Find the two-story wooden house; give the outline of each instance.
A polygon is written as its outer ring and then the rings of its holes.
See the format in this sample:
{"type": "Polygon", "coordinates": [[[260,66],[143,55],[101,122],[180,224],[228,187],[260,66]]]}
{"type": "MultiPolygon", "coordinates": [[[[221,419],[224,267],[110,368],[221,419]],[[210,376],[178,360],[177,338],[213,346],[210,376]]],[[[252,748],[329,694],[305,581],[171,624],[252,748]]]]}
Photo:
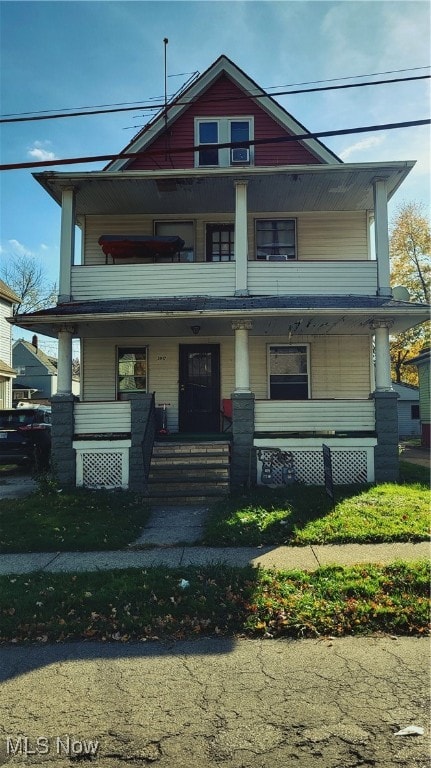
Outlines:
{"type": "Polygon", "coordinates": [[[168,433],[196,440],[222,433],[231,444],[231,485],[266,481],[276,484],[293,478],[306,483],[323,482],[322,442],[332,447],[335,482],[376,481],[396,478],[398,469],[396,394],[391,387],[389,336],[426,320],[426,307],[395,299],[390,286],[387,203],[410,171],[414,162],[344,164],[224,55],[176,98],[134,138],[122,153],[102,171],[36,173],[35,178],[61,207],[60,291],[56,307],[18,317],[18,325],[59,338],[58,393],[53,402],[54,459],[61,481],[145,489],[154,433],[153,406],[166,403],[168,433]],[[81,339],[81,401],[72,398],[71,338],[81,339]],[[74,234],[76,224],[82,229],[82,253],[75,254],[74,234]],[[232,420],[221,417],[223,401],[232,401],[232,420]]]}
{"type": "Polygon", "coordinates": [[[16,375],[16,371],[12,368],[12,340],[11,327],[6,318],[10,316],[14,304],[18,304],[20,300],[16,294],[4,281],[0,279],[0,408],[12,408],[12,382],[16,375]]]}
{"type": "MultiPolygon", "coordinates": [[[[58,374],[57,367],[58,362],[56,358],[47,354],[39,347],[38,338],[34,335],[31,342],[21,339],[15,341],[12,347],[12,360],[16,375],[16,379],[13,389],[14,401],[30,399],[42,403],[49,404],[53,395],[57,393],[57,378],[58,374]]],[[[79,395],[80,390],[78,377],[72,376],[72,394],[79,395]]]]}

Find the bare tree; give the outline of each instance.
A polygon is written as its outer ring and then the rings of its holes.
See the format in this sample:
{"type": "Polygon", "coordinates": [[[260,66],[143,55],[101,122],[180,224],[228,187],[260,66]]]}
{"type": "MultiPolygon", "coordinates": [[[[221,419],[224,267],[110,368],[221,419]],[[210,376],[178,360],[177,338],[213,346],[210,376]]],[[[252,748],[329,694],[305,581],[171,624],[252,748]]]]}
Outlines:
{"type": "Polygon", "coordinates": [[[78,377],[80,376],[80,358],[75,356],[72,360],[72,375],[78,377]]]}
{"type": "Polygon", "coordinates": [[[57,289],[55,284],[48,284],[44,269],[35,259],[30,256],[24,255],[13,255],[9,257],[8,262],[1,270],[1,275],[4,280],[20,298],[20,302],[15,306],[14,311],[15,315],[34,311],[46,308],[56,303],[57,289]]]}

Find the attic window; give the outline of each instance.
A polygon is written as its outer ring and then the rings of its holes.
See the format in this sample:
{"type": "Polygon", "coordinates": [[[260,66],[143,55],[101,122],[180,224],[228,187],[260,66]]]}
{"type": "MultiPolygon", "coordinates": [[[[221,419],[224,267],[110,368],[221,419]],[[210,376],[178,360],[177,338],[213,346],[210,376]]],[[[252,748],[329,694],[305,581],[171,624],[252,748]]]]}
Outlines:
{"type": "MultiPolygon", "coordinates": [[[[199,145],[212,144],[219,144],[218,133],[218,121],[201,121],[198,128],[199,133],[198,140],[199,145]]],[[[219,166],[219,149],[211,148],[199,150],[199,166],[219,166]]]]}
{"type": "Polygon", "coordinates": [[[253,148],[248,146],[248,142],[254,138],[254,124],[253,117],[230,117],[228,118],[195,118],[195,142],[200,148],[195,154],[195,167],[222,167],[248,165],[253,161],[253,148]],[[235,144],[236,146],[219,148],[212,146],[219,144],[235,144]],[[240,146],[243,141],[245,146],[240,146]],[[206,144],[209,148],[204,148],[206,144]]]}

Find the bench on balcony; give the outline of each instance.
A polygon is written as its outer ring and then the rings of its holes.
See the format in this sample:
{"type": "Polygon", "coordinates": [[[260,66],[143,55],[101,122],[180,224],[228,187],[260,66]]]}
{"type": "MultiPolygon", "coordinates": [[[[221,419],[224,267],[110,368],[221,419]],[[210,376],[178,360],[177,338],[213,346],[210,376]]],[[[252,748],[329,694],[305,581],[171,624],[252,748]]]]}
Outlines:
{"type": "Polygon", "coordinates": [[[119,235],[103,235],[97,240],[105,255],[105,263],[108,264],[108,257],[112,258],[112,263],[133,259],[154,263],[167,258],[173,262],[175,260],[179,261],[181,252],[185,243],[179,236],[151,236],[119,235]]]}

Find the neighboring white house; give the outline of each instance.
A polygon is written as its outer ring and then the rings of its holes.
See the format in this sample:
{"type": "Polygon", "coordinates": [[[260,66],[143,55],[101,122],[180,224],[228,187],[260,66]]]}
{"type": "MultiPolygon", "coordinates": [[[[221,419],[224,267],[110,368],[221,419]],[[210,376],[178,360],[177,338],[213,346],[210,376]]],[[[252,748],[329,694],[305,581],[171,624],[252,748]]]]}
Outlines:
{"type": "Polygon", "coordinates": [[[12,366],[12,354],[11,350],[12,340],[12,330],[11,326],[6,320],[12,313],[13,305],[19,302],[19,298],[15,293],[4,281],[0,280],[0,408],[8,408],[12,407],[12,382],[15,376],[15,372],[12,366]]]}
{"type": "Polygon", "coordinates": [[[418,437],[421,433],[419,401],[419,388],[415,386],[402,383],[393,382],[393,389],[398,395],[397,407],[398,409],[398,432],[400,438],[418,437]]]}
{"type": "Polygon", "coordinates": [[[134,489],[145,489],[153,441],[153,404],[167,403],[167,429],[191,440],[215,434],[230,441],[232,488],[271,478],[281,485],[289,476],[306,483],[323,483],[322,443],[332,448],[335,482],[386,481],[398,477],[397,397],[390,378],[389,334],[402,332],[428,319],[428,307],[394,298],[390,284],[388,226],[388,203],[415,164],[409,160],[345,164],[227,57],[222,56],[148,124],[103,171],[38,172],[34,178],[61,208],[61,237],[59,293],[57,306],[17,317],[18,326],[59,339],[58,393],[53,402],[53,450],[61,483],[74,482],[92,468],[96,481],[103,473],[134,489]],[[81,339],[82,401],[73,402],[71,339],[81,339]],[[220,409],[224,399],[232,399],[232,430],[224,435],[220,409]],[[82,253],[75,255],[75,226],[82,228],[82,253]],[[374,249],[369,242],[374,221],[374,249]]]}
{"type": "MultiPolygon", "coordinates": [[[[58,362],[56,358],[47,354],[40,349],[37,337],[33,336],[32,343],[21,338],[14,343],[12,349],[12,359],[14,368],[16,372],[16,378],[13,389],[13,396],[14,402],[27,398],[40,402],[49,402],[58,389],[58,362]]],[[[79,395],[80,390],[79,377],[72,377],[72,394],[79,395]]]]}

